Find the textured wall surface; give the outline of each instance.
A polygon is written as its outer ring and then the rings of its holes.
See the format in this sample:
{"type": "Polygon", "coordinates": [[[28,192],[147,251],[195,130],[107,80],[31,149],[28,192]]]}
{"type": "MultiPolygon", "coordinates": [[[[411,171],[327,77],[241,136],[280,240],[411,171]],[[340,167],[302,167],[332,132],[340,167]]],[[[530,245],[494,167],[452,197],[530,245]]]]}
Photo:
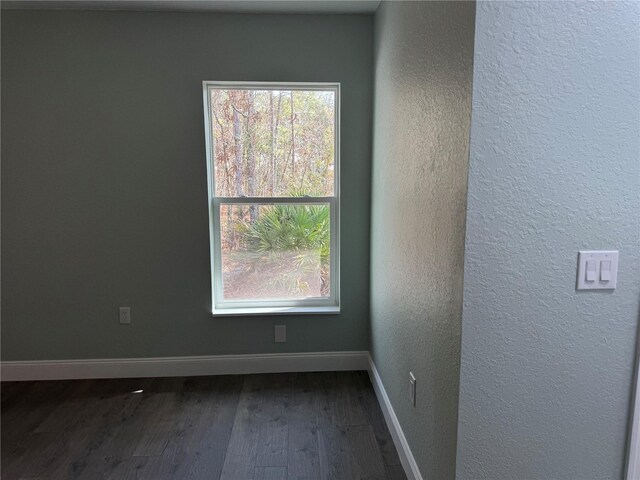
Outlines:
{"type": "Polygon", "coordinates": [[[457,474],[458,479],[620,479],[623,472],[640,291],[640,97],[640,4],[636,2],[481,2],[477,9],[465,262],[457,474]],[[620,249],[619,285],[615,292],[575,292],[577,251],[581,249],[620,249]]]}
{"type": "Polygon", "coordinates": [[[166,356],[293,351],[358,350],[368,348],[369,237],[373,18],[369,16],[277,16],[112,12],[2,11],[2,360],[166,356]],[[342,315],[336,316],[213,318],[211,314],[207,196],[202,97],[202,80],[325,81],[342,83],[342,315]],[[288,343],[273,344],[273,323],[288,324],[288,343]],[[132,306],[132,326],[118,324],[118,305],[132,306]]]}
{"type": "Polygon", "coordinates": [[[371,304],[372,312],[371,350],[375,362],[423,476],[427,479],[453,478],[455,462],[464,233],[473,49],[474,2],[384,2],[376,16],[374,150],[372,193],[371,304]],[[408,374],[411,369],[417,377],[417,407],[410,405],[408,393],[408,374]]]}

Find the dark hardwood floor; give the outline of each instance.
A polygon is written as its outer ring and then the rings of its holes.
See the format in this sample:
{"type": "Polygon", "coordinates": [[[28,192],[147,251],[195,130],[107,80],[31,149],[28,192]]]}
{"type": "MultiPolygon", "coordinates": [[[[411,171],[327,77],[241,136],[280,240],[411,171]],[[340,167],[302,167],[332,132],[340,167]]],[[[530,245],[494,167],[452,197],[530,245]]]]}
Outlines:
{"type": "Polygon", "coordinates": [[[1,388],[1,475],[3,480],[22,479],[212,479],[236,480],[325,479],[345,480],[356,479],[406,479],[366,372],[321,372],[312,373],[229,376],[2,383],[1,388]]]}

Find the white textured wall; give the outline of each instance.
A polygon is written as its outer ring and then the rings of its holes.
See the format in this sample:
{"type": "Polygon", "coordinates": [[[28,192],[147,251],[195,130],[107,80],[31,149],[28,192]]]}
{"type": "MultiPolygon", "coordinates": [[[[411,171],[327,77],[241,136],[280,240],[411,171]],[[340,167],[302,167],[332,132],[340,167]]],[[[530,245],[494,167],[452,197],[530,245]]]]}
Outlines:
{"type": "Polygon", "coordinates": [[[374,146],[371,266],[371,348],[373,357],[424,479],[453,479],[455,463],[457,404],[468,142],[470,118],[474,15],[475,4],[470,2],[384,2],[376,16],[374,146]],[[417,377],[417,407],[410,406],[408,393],[408,373],[411,369],[417,377]]]}
{"type": "Polygon", "coordinates": [[[623,470],[640,291],[640,104],[640,2],[481,2],[477,7],[465,262],[457,474],[458,479],[621,479],[623,470]],[[620,266],[616,293],[575,292],[576,259],[578,249],[620,249],[620,266]]]}

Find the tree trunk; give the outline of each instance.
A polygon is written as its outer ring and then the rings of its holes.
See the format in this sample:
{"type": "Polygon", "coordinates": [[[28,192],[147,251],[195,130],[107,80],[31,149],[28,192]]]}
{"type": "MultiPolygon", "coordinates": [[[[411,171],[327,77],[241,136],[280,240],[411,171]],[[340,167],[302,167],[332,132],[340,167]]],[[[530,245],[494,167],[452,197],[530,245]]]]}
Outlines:
{"type": "MultiPolygon", "coordinates": [[[[212,112],[216,121],[216,122],[220,129],[220,142],[219,142],[222,146],[222,152],[215,151],[216,161],[218,163],[218,154],[221,153],[222,162],[224,171],[224,176],[226,191],[227,196],[232,196],[233,193],[231,187],[231,174],[228,159],[227,143],[225,140],[226,135],[226,131],[216,112],[216,108],[212,108],[212,112]]],[[[217,182],[216,185],[216,192],[220,186],[217,182]]],[[[218,97],[215,97],[216,102],[218,97]]],[[[215,195],[218,195],[217,191],[215,195]]],[[[222,191],[222,188],[219,189],[222,191]]]]}
{"type": "MultiPolygon", "coordinates": [[[[239,114],[237,107],[235,103],[238,97],[234,98],[233,111],[233,123],[234,143],[235,157],[234,161],[235,177],[235,188],[237,197],[244,196],[243,183],[243,151],[241,126],[239,114]]],[[[234,247],[238,247],[239,239],[234,228],[233,233],[233,241],[234,247]]],[[[238,221],[243,221],[243,213],[242,208],[239,208],[237,214],[238,221]]]]}
{"type": "MultiPolygon", "coordinates": [[[[247,148],[247,178],[248,196],[252,197],[256,195],[256,186],[255,169],[256,165],[254,141],[255,142],[252,120],[255,115],[255,91],[250,91],[248,95],[248,113],[246,122],[248,143],[247,148]]],[[[257,206],[252,204],[249,208],[250,217],[252,224],[257,218],[257,206]]]]}
{"type": "Polygon", "coordinates": [[[270,156],[270,161],[272,173],[271,178],[271,192],[272,196],[275,196],[276,173],[275,152],[275,129],[274,106],[273,91],[270,91],[270,137],[271,141],[270,156]]]}
{"type": "Polygon", "coordinates": [[[291,136],[291,140],[292,146],[291,150],[292,172],[292,178],[295,179],[295,141],[294,120],[295,116],[294,111],[294,92],[292,89],[291,94],[291,105],[290,114],[291,136]]]}
{"type": "Polygon", "coordinates": [[[274,188],[274,197],[278,191],[277,166],[277,162],[278,156],[277,151],[278,143],[278,139],[277,135],[279,127],[281,115],[282,93],[283,92],[279,92],[278,97],[277,107],[275,116],[274,137],[274,153],[273,166],[274,188]]]}
{"type": "Polygon", "coordinates": [[[235,188],[237,196],[244,196],[243,185],[242,171],[243,163],[242,153],[243,151],[241,127],[239,114],[236,106],[234,104],[233,113],[233,123],[235,158],[234,168],[235,170],[235,188]]]}

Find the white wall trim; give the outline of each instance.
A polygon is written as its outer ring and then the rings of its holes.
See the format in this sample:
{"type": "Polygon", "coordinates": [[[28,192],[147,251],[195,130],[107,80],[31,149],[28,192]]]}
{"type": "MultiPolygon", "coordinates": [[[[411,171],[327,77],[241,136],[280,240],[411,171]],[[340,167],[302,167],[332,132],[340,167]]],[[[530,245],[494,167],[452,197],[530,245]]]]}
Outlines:
{"type": "Polygon", "coordinates": [[[399,422],[372,358],[368,354],[369,372],[369,376],[388,427],[397,450],[404,470],[407,476],[408,480],[424,480],[420,472],[399,422]]]}
{"type": "Polygon", "coordinates": [[[98,359],[76,360],[24,361],[0,362],[0,380],[5,381],[48,380],[106,378],[124,378],[209,375],[322,371],[369,370],[368,351],[345,351],[343,352],[317,352],[233,355],[145,358],[98,359]]]}
{"type": "Polygon", "coordinates": [[[631,424],[629,438],[629,447],[627,463],[626,480],[640,480],[640,342],[637,348],[636,370],[634,380],[635,380],[630,423],[631,424]]]}

